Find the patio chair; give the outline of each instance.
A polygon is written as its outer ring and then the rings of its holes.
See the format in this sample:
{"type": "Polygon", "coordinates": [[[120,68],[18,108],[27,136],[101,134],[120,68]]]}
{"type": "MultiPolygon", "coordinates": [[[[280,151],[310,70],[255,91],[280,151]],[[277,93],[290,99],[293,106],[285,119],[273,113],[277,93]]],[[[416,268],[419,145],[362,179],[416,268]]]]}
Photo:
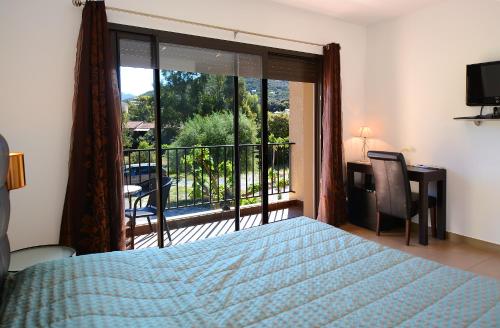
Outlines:
{"type": "MultiPolygon", "coordinates": [[[[157,204],[156,189],[153,189],[153,186],[156,187],[156,179],[151,179],[142,183],[141,186],[143,189],[134,202],[133,208],[125,210],[125,216],[130,219],[130,224],[132,239],[133,237],[137,218],[141,218],[146,217],[152,233],[153,232],[153,228],[150,217],[155,217],[157,213],[157,204]],[[148,197],[146,205],[143,207],[139,207],[145,197],[148,197]]],[[[162,177],[162,203],[164,204],[163,213],[165,213],[168,197],[172,183],[172,178],[168,177],[162,177]]],[[[167,234],[169,241],[171,241],[170,231],[164,214],[163,215],[167,234]]]]}

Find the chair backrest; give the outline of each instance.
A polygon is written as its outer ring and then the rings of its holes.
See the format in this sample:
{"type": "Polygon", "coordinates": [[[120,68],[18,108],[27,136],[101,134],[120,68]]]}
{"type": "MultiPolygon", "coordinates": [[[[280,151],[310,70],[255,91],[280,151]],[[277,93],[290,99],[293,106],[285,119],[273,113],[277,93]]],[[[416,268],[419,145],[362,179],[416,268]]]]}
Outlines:
{"type": "Polygon", "coordinates": [[[142,195],[156,189],[156,178],[152,178],[147,180],[139,182],[137,185],[138,185],[142,188],[141,189],[140,195],[142,195]]]}
{"type": "MultiPolygon", "coordinates": [[[[167,201],[172,183],[172,178],[168,177],[162,177],[162,201],[163,207],[162,211],[164,211],[167,205],[167,201]]],[[[157,204],[156,189],[153,189],[154,192],[148,197],[148,201],[147,206],[150,207],[157,207],[157,204]]],[[[151,179],[155,184],[156,179],[151,179]]]]}
{"type": "Polygon", "coordinates": [[[411,217],[411,208],[412,204],[411,197],[411,192],[406,163],[404,157],[401,153],[376,151],[369,151],[368,154],[372,165],[375,182],[377,210],[381,213],[405,219],[411,217]]]}

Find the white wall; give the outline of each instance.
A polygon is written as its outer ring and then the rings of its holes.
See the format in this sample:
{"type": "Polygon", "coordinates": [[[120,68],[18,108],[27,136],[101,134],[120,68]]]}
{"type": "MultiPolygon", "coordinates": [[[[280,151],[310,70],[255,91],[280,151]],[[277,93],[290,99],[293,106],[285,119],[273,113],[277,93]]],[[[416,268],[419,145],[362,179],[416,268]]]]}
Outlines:
{"type": "MultiPolygon", "coordinates": [[[[74,8],[69,0],[22,1],[4,0],[0,2],[0,93],[0,131],[9,141],[12,149],[25,152],[28,187],[11,192],[12,212],[9,233],[13,249],[45,243],[57,243],[66,184],[71,122],[73,87],[73,73],[76,41],[80,22],[81,9],[74,8]]],[[[343,99],[346,125],[352,126],[357,124],[364,108],[364,88],[366,29],[323,16],[259,0],[250,1],[218,0],[205,1],[187,0],[180,1],[168,0],[108,0],[107,5],[246,30],[321,43],[338,42],[342,47],[343,99]]],[[[113,22],[232,40],[232,33],[215,31],[142,17],[110,12],[109,20],[113,22]]],[[[239,35],[237,41],[319,53],[320,48],[239,35]]]]}
{"type": "Polygon", "coordinates": [[[471,123],[454,121],[452,117],[477,115],[479,110],[465,106],[465,66],[471,63],[500,60],[500,44],[499,40],[500,24],[500,2],[492,0],[454,0],[440,3],[396,20],[368,27],[366,90],[366,123],[373,128],[377,140],[371,144],[371,148],[385,148],[397,150],[411,149],[406,155],[412,163],[423,163],[443,166],[448,170],[447,227],[448,231],[500,244],[500,123],[493,122],[477,127],[471,123]]]}
{"type": "Polygon", "coordinates": [[[12,150],[25,152],[25,158],[27,185],[25,188],[12,191],[10,195],[12,203],[9,236],[12,249],[38,244],[57,243],[67,176],[67,166],[71,125],[73,86],[73,69],[75,61],[75,49],[81,13],[73,8],[70,1],[53,0],[45,1],[9,1],[1,0],[0,5],[0,133],[6,137],[12,150]]]}

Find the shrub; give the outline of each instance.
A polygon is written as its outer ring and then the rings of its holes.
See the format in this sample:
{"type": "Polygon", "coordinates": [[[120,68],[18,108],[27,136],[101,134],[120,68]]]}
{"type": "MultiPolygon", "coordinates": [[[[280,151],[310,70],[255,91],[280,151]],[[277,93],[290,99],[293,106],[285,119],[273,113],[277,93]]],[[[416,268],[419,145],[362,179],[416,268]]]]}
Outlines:
{"type": "MultiPolygon", "coordinates": [[[[220,112],[216,112],[206,116],[196,115],[185,123],[175,140],[173,145],[177,147],[188,147],[196,145],[201,145],[205,146],[212,145],[230,145],[234,143],[233,126],[233,114],[227,110],[220,112]]],[[[257,128],[255,122],[248,118],[244,115],[240,115],[239,124],[239,129],[240,141],[242,144],[247,143],[255,143],[257,139],[257,128]]]]}
{"type": "MultiPolygon", "coordinates": [[[[229,198],[233,197],[232,183],[233,179],[232,163],[233,147],[219,147],[215,148],[198,148],[189,150],[186,157],[181,155],[182,165],[187,164],[187,171],[193,175],[192,189],[190,196],[197,199],[205,199],[209,197],[210,191],[212,199],[223,199],[225,194],[229,198]],[[226,171],[226,185],[220,182],[219,177],[226,171]],[[201,180],[202,174],[204,174],[205,178],[202,185],[201,180]],[[212,179],[209,183],[209,175],[212,179]],[[211,189],[208,187],[211,182],[211,189]]],[[[185,123],[181,129],[173,144],[174,147],[209,146],[220,145],[231,145],[234,143],[233,124],[233,116],[231,112],[227,111],[223,111],[210,114],[206,116],[196,115],[185,123]]],[[[240,126],[240,144],[252,143],[256,143],[257,139],[257,128],[255,122],[246,116],[241,114],[239,122],[240,126]]],[[[248,152],[249,159],[241,158],[241,164],[243,167],[253,154],[248,152]]]]}
{"type": "Polygon", "coordinates": [[[289,133],[289,114],[286,112],[281,112],[277,113],[268,113],[269,129],[269,134],[276,138],[286,138],[288,141],[289,133]]]}

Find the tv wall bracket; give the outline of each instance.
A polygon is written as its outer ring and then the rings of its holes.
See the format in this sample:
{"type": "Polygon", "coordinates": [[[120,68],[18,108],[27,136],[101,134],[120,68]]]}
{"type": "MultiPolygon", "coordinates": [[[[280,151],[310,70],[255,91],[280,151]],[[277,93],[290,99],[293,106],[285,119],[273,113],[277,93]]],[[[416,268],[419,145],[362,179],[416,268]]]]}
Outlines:
{"type": "Polygon", "coordinates": [[[476,126],[480,126],[483,122],[488,121],[500,121],[500,107],[495,107],[493,108],[493,112],[490,114],[483,115],[483,110],[484,106],[482,106],[481,109],[480,114],[476,116],[466,117],[458,117],[454,118],[455,120],[472,121],[476,126]]]}

